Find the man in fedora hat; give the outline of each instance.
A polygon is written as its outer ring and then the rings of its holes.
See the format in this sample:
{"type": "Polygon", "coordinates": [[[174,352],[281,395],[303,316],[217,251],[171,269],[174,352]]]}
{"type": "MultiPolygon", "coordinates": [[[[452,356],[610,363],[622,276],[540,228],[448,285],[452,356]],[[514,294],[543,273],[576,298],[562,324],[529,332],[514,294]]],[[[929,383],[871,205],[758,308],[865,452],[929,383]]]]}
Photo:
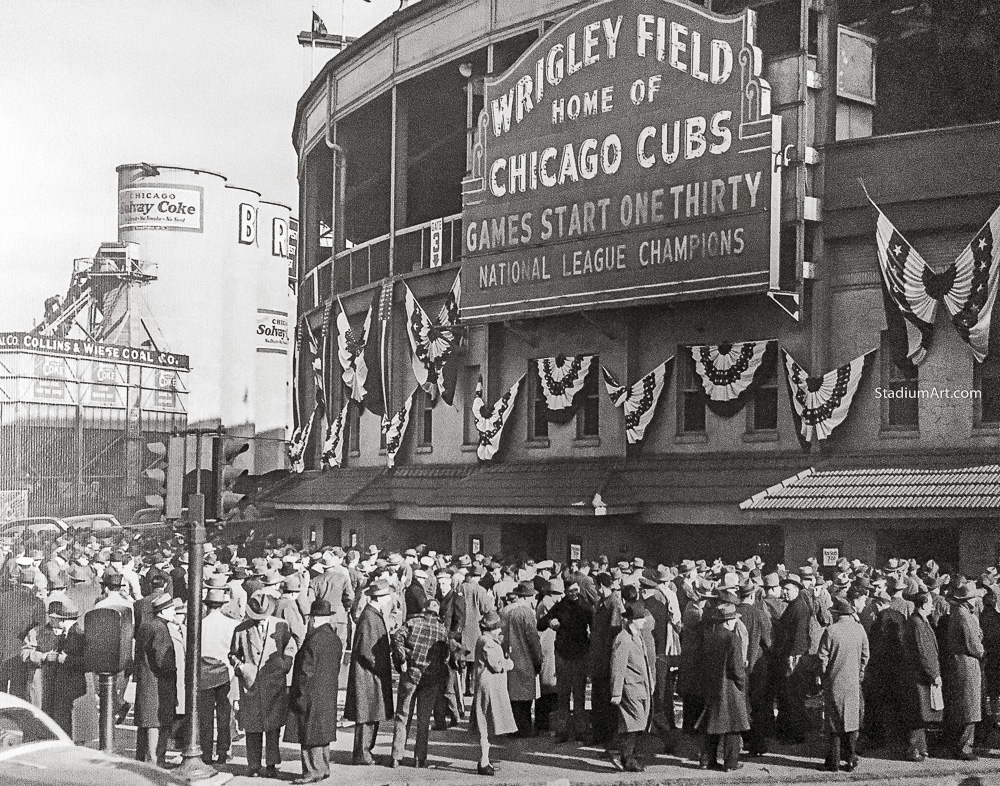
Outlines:
{"type": "Polygon", "coordinates": [[[134,670],[136,683],[135,722],[138,729],[136,755],[138,760],[165,766],[165,758],[171,730],[176,717],[177,695],[176,677],[178,668],[174,647],[168,623],[174,621],[176,613],[173,598],[164,592],[152,600],[152,616],[143,621],[136,633],[134,670]]]}
{"type": "Polygon", "coordinates": [[[339,546],[323,552],[321,562],[324,571],[309,582],[309,597],[314,600],[320,599],[328,601],[332,610],[337,634],[342,642],[347,642],[347,630],[348,614],[355,601],[355,584],[349,571],[343,564],[345,553],[339,546]]]}
{"type": "Polygon", "coordinates": [[[199,719],[199,735],[203,761],[209,764],[213,762],[213,741],[217,756],[214,761],[224,764],[229,760],[231,744],[231,723],[232,707],[229,695],[233,676],[233,671],[229,659],[229,652],[234,632],[239,623],[222,611],[230,599],[225,575],[213,575],[207,579],[204,605],[207,611],[202,621],[202,648],[199,672],[200,680],[198,701],[199,719]]]}
{"type": "Polygon", "coordinates": [[[740,768],[739,755],[741,747],[741,734],[750,728],[746,699],[747,682],[746,665],[742,653],[742,644],[736,631],[736,625],[739,615],[734,604],[721,602],[711,613],[709,625],[705,628],[701,648],[705,694],[705,709],[696,727],[703,733],[703,743],[698,767],[704,769],[716,766],[716,752],[721,743],[723,754],[722,770],[729,771],[740,768]]]}
{"type": "Polygon", "coordinates": [[[277,601],[275,612],[275,616],[288,624],[296,648],[300,647],[306,636],[306,619],[301,610],[299,603],[299,596],[302,584],[298,575],[295,573],[283,576],[282,582],[279,586],[281,593],[277,601]]]}
{"type": "Polygon", "coordinates": [[[388,581],[381,579],[369,586],[368,593],[370,599],[361,612],[355,631],[346,694],[344,718],[355,723],[353,761],[354,765],[371,765],[375,763],[371,753],[374,747],[380,723],[393,718],[391,645],[386,618],[395,603],[395,594],[388,581]]]}
{"type": "Polygon", "coordinates": [[[513,592],[514,600],[500,611],[502,638],[504,650],[513,663],[513,667],[506,675],[511,704],[519,737],[531,737],[534,733],[531,711],[536,695],[537,676],[542,667],[542,652],[533,603],[535,596],[535,588],[529,580],[518,583],[513,592]]]}
{"type": "Polygon", "coordinates": [[[951,735],[954,753],[957,759],[970,761],[978,758],[973,751],[974,735],[976,724],[982,721],[982,679],[981,662],[985,655],[980,624],[973,610],[979,595],[969,581],[955,585],[950,595],[952,609],[946,620],[944,651],[946,655],[943,671],[945,694],[945,723],[951,735]]]}
{"type": "Polygon", "coordinates": [[[612,756],[612,748],[617,728],[617,712],[611,701],[611,655],[615,639],[621,629],[623,607],[620,595],[613,590],[613,581],[610,573],[598,573],[595,579],[599,599],[593,609],[589,657],[589,668],[592,685],[592,724],[595,742],[604,744],[607,756],[612,756]]]}
{"type": "Polygon", "coordinates": [[[311,604],[309,629],[295,657],[289,696],[291,718],[289,726],[294,728],[296,738],[301,747],[302,776],[293,782],[299,784],[319,782],[329,776],[329,744],[337,739],[337,696],[343,645],[333,626],[333,611],[329,600],[317,599],[311,604]]]}
{"type": "Polygon", "coordinates": [[[494,600],[490,593],[480,585],[480,580],[486,574],[482,564],[477,562],[470,565],[467,579],[456,588],[455,612],[460,620],[460,637],[463,651],[461,659],[465,670],[465,696],[472,697],[473,664],[476,646],[481,634],[479,622],[488,611],[495,610],[494,600]]]}
{"type": "Polygon", "coordinates": [[[257,591],[247,601],[247,620],[237,626],[234,632],[228,658],[235,669],[240,689],[239,721],[246,734],[246,742],[249,776],[254,777],[261,774],[262,756],[266,765],[263,773],[268,777],[277,777],[280,760],[279,742],[281,727],[286,723],[288,704],[286,677],[292,667],[295,647],[288,624],[274,616],[276,602],[273,596],[265,591],[257,591]]]}
{"type": "Polygon", "coordinates": [[[747,634],[747,701],[751,725],[746,737],[748,750],[752,756],[760,756],[767,752],[767,738],[773,735],[774,718],[773,705],[768,694],[770,657],[773,646],[773,628],[770,616],[763,606],[755,602],[759,586],[747,579],[739,587],[739,602],[737,609],[747,634]]]}
{"type": "Polygon", "coordinates": [[[556,677],[559,699],[558,707],[566,722],[565,728],[558,738],[561,743],[573,740],[578,731],[577,726],[582,724],[587,680],[587,671],[592,619],[592,610],[581,600],[579,584],[571,582],[565,585],[565,596],[537,621],[537,627],[540,632],[549,628],[556,631],[555,640],[556,677]]]}
{"type": "Polygon", "coordinates": [[[869,642],[864,629],[857,618],[857,612],[865,600],[859,593],[853,592],[848,596],[834,596],[831,611],[833,623],[824,630],[818,650],[824,698],[824,714],[830,745],[825,767],[835,772],[840,770],[842,761],[846,762],[844,768],[851,772],[857,765],[856,745],[863,714],[862,686],[869,658],[869,642]]]}
{"type": "Polygon", "coordinates": [[[680,636],[681,612],[672,569],[661,565],[657,568],[650,590],[645,599],[645,605],[652,618],[652,633],[656,651],[650,655],[654,658],[654,673],[656,681],[653,696],[653,719],[659,725],[672,730],[676,725],[673,701],[676,685],[677,670],[680,652],[680,636]]]}
{"type": "Polygon", "coordinates": [[[48,604],[46,624],[32,628],[24,640],[20,655],[29,673],[29,700],[51,717],[69,734],[73,735],[72,721],[74,702],[87,693],[83,658],[85,646],[82,629],[78,626],[79,610],[70,600],[55,600],[48,604]]]}
{"type": "Polygon", "coordinates": [[[80,609],[81,617],[94,608],[99,596],[100,591],[93,574],[86,566],[74,561],[69,566],[67,571],[68,583],[66,593],[70,600],[80,609]]]}
{"type": "Polygon", "coordinates": [[[779,669],[778,714],[776,722],[776,731],[780,740],[797,744],[804,742],[808,723],[805,707],[806,696],[809,690],[813,675],[808,666],[807,658],[810,647],[810,623],[814,619],[813,610],[803,592],[802,582],[799,575],[788,573],[782,581],[782,590],[787,606],[774,630],[777,665],[779,669]]]}

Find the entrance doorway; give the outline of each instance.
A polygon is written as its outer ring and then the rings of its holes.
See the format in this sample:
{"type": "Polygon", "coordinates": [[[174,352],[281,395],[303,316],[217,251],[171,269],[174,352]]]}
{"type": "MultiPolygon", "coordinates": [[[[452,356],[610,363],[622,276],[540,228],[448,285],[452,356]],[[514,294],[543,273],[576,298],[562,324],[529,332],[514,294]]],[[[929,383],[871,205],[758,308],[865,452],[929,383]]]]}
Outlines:
{"type": "Polygon", "coordinates": [[[536,561],[547,559],[547,538],[548,530],[547,525],[539,522],[507,523],[501,526],[501,551],[506,560],[521,561],[529,559],[536,561]]]}
{"type": "Polygon", "coordinates": [[[880,568],[892,557],[917,560],[921,564],[933,558],[941,567],[942,572],[952,573],[958,570],[959,560],[960,532],[957,527],[949,527],[921,529],[902,526],[897,528],[879,530],[877,538],[876,567],[880,568]]]}

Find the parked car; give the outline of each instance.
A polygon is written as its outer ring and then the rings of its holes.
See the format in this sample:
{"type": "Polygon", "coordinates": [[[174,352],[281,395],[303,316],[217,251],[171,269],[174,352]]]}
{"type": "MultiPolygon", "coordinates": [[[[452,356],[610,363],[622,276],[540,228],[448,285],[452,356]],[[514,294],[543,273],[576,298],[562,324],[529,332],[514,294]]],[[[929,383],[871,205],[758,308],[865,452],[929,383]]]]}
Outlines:
{"type": "Polygon", "coordinates": [[[120,534],[124,528],[116,517],[110,514],[88,514],[83,515],[64,517],[62,520],[70,530],[79,532],[80,530],[91,532],[99,537],[105,537],[120,534]]]}
{"type": "Polygon", "coordinates": [[[54,539],[69,529],[62,519],[54,517],[35,517],[8,521],[0,525],[0,538],[12,542],[34,536],[35,539],[54,539]]]}
{"type": "Polygon", "coordinates": [[[109,755],[90,748],[75,746],[67,734],[50,718],[38,708],[7,693],[0,693],[0,780],[5,786],[132,786],[184,786],[185,782],[161,769],[116,755],[109,755]]]}

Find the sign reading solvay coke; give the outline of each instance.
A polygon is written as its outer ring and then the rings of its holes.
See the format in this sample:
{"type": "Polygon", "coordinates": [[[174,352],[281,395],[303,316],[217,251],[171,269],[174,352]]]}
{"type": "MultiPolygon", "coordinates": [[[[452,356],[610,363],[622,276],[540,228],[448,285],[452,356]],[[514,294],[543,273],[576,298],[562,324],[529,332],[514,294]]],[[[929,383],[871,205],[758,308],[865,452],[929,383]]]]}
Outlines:
{"type": "Polygon", "coordinates": [[[118,199],[118,221],[120,229],[170,229],[199,232],[203,231],[203,188],[198,186],[179,186],[163,184],[121,187],[118,199]]]}
{"type": "Polygon", "coordinates": [[[503,75],[486,81],[470,176],[463,182],[463,319],[479,321],[690,298],[765,291],[776,278],[780,213],[780,118],[770,114],[770,86],[761,78],[762,52],[754,45],[755,15],[721,16],[675,0],[604,0],[579,10],[548,31],[503,75]]]}

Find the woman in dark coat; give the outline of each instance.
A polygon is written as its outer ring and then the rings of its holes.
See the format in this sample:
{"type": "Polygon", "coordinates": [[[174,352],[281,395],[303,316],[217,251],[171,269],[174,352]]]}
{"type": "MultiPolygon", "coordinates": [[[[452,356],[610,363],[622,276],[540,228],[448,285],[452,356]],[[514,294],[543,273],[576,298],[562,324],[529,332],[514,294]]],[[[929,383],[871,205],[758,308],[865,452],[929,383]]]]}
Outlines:
{"type": "Polygon", "coordinates": [[[337,739],[337,694],[343,645],[331,624],[332,610],[329,600],[317,599],[310,608],[311,627],[295,657],[289,699],[292,720],[288,728],[295,727],[301,750],[303,776],[293,782],[300,784],[319,782],[329,776],[329,743],[337,739]]]}
{"type": "Polygon", "coordinates": [[[370,601],[362,611],[356,627],[346,693],[344,715],[345,719],[355,722],[354,764],[371,765],[375,762],[371,755],[380,722],[393,719],[391,644],[384,617],[394,604],[393,592],[387,581],[380,580],[369,588],[370,601]]]}
{"type": "Polygon", "coordinates": [[[992,584],[988,586],[979,620],[983,636],[984,658],[982,662],[984,709],[986,716],[977,726],[976,745],[988,748],[990,732],[1000,720],[1000,585],[992,584]]]}
{"type": "Polygon", "coordinates": [[[136,756],[140,761],[154,762],[163,767],[171,729],[176,717],[177,694],[176,689],[176,677],[177,667],[173,643],[167,621],[174,619],[176,613],[172,597],[162,593],[152,603],[153,616],[143,621],[135,636],[134,676],[136,683],[135,720],[138,730],[136,756]]]}
{"type": "Polygon", "coordinates": [[[915,598],[916,609],[907,622],[905,643],[907,650],[906,667],[907,679],[910,690],[910,701],[906,710],[906,724],[908,728],[908,743],[905,757],[912,761],[923,761],[928,755],[926,727],[929,723],[939,723],[943,716],[941,709],[934,710],[931,705],[931,686],[941,689],[942,681],[937,638],[930,620],[934,610],[934,598],[929,593],[921,592],[915,598]]]}
{"type": "Polygon", "coordinates": [[[716,765],[716,752],[721,741],[723,748],[723,771],[740,769],[739,755],[742,744],[741,734],[750,728],[746,697],[747,681],[746,665],[742,653],[742,643],[735,629],[739,616],[733,603],[720,603],[712,614],[709,625],[705,628],[701,651],[705,705],[697,726],[704,736],[699,766],[703,769],[716,765]]]}
{"type": "Polygon", "coordinates": [[[981,720],[982,683],[981,664],[984,654],[980,624],[972,609],[976,596],[971,584],[963,583],[954,588],[951,597],[953,607],[948,619],[945,639],[947,653],[944,672],[945,698],[945,719],[953,735],[955,754],[960,760],[974,760],[978,758],[972,751],[975,727],[981,720]]]}

